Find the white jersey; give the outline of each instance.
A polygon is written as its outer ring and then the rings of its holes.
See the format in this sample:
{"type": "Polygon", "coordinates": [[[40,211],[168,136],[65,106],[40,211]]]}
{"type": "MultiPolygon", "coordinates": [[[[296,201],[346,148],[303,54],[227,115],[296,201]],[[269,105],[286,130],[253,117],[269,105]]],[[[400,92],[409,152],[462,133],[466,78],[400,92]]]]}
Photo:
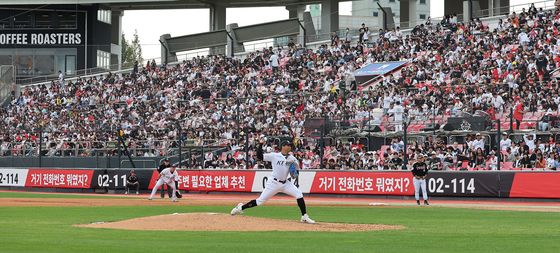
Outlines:
{"type": "Polygon", "coordinates": [[[394,121],[399,122],[403,120],[404,108],[402,106],[398,105],[395,105],[393,109],[394,117],[394,121]]]}
{"type": "Polygon", "coordinates": [[[507,139],[500,140],[500,146],[502,151],[505,151],[512,146],[512,142],[511,139],[507,138],[507,139]]]}
{"type": "Polygon", "coordinates": [[[289,172],[289,168],[292,163],[297,163],[297,159],[293,155],[289,155],[285,156],[282,153],[279,152],[275,153],[268,153],[263,155],[263,160],[266,161],[271,162],[272,166],[272,177],[280,181],[285,181],[288,177],[289,172]]]}
{"type": "Polygon", "coordinates": [[[279,65],[279,59],[277,55],[276,54],[272,54],[274,55],[271,55],[269,61],[270,59],[270,63],[272,67],[278,67],[279,65]]]}
{"type": "Polygon", "coordinates": [[[178,174],[176,170],[175,171],[173,174],[170,170],[170,168],[165,168],[167,169],[162,170],[160,174],[160,178],[164,183],[169,184],[177,180],[178,180],[178,174]]]}

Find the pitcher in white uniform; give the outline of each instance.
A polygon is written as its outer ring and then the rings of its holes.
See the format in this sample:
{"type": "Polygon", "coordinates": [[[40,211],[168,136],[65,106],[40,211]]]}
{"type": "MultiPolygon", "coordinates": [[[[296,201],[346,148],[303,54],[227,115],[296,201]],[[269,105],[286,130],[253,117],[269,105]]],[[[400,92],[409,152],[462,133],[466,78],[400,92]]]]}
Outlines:
{"type": "Polygon", "coordinates": [[[268,180],[264,189],[260,196],[256,199],[250,201],[245,204],[241,203],[231,210],[231,215],[242,214],[245,209],[261,205],[279,192],[282,192],[297,199],[297,202],[302,215],[300,222],[312,224],[316,222],[308,216],[305,203],[302,192],[294,184],[289,177],[291,165],[296,167],[291,170],[296,171],[299,167],[298,161],[294,156],[290,154],[292,147],[292,142],[286,141],[281,144],[281,152],[275,152],[263,154],[262,144],[257,146],[257,159],[264,161],[271,162],[272,166],[272,175],[268,180]]]}
{"type": "Polygon", "coordinates": [[[163,184],[167,184],[172,190],[172,201],[176,203],[177,199],[176,194],[177,190],[175,186],[175,181],[178,180],[178,174],[175,167],[170,167],[161,171],[159,175],[158,179],[150,195],[149,200],[152,200],[153,196],[157,191],[163,184]]]}

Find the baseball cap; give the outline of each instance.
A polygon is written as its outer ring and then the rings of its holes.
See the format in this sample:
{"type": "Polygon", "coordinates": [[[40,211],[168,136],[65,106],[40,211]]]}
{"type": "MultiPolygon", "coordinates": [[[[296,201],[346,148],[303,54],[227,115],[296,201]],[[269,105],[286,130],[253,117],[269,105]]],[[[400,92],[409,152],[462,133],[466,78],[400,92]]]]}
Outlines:
{"type": "Polygon", "coordinates": [[[281,143],[281,147],[286,146],[288,146],[293,147],[293,143],[290,141],[284,141],[281,143]]]}

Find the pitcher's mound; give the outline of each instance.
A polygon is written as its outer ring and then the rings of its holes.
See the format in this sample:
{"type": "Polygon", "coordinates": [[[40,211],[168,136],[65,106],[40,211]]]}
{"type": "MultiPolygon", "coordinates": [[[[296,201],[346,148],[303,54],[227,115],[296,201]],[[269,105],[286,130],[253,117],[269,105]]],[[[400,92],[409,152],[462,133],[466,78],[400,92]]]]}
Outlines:
{"type": "Polygon", "coordinates": [[[232,216],[228,214],[218,213],[183,213],[177,214],[153,216],[106,223],[98,222],[86,225],[76,225],[80,227],[121,229],[130,230],[160,230],[191,231],[318,231],[341,232],[364,231],[389,230],[403,229],[403,226],[371,224],[357,224],[329,223],[319,222],[316,224],[304,224],[299,222],[299,220],[284,220],[244,216],[232,216]]]}

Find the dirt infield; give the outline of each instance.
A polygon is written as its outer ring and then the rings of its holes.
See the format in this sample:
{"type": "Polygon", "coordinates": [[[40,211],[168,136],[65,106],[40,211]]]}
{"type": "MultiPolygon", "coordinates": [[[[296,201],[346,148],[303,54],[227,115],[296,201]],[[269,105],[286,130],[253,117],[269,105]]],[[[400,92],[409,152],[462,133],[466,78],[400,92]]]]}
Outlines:
{"type": "Polygon", "coordinates": [[[178,214],[163,215],[138,218],[115,222],[105,223],[100,222],[84,225],[75,225],[79,227],[119,229],[130,230],[196,231],[313,231],[344,232],[373,231],[405,229],[403,225],[360,224],[328,223],[307,224],[301,223],[295,220],[284,220],[245,216],[232,216],[228,214],[218,213],[182,213],[178,214]]]}
{"type": "MultiPolygon", "coordinates": [[[[240,202],[245,202],[257,197],[259,195],[241,194],[185,194],[183,199],[173,204],[168,198],[162,199],[157,198],[151,201],[147,200],[147,195],[120,195],[110,194],[106,195],[92,194],[73,194],[69,193],[67,195],[84,196],[84,198],[75,197],[73,198],[58,198],[51,196],[44,198],[0,198],[0,207],[4,207],[13,206],[17,207],[50,206],[67,206],[71,207],[88,206],[134,206],[138,205],[147,206],[166,206],[170,205],[187,206],[234,206],[240,202]],[[87,196],[107,197],[109,198],[86,198],[87,196]]],[[[517,211],[560,212],[560,202],[517,202],[494,200],[483,201],[458,199],[456,200],[435,200],[431,201],[432,207],[439,207],[494,210],[517,211]]],[[[373,208],[399,208],[416,206],[415,201],[411,200],[393,199],[359,198],[345,197],[347,198],[312,196],[306,198],[306,203],[311,206],[370,206],[373,208]]],[[[295,200],[287,196],[276,196],[267,203],[267,205],[284,206],[296,206],[295,200]]],[[[53,195],[49,193],[34,193],[38,194],[53,195]]]]}

